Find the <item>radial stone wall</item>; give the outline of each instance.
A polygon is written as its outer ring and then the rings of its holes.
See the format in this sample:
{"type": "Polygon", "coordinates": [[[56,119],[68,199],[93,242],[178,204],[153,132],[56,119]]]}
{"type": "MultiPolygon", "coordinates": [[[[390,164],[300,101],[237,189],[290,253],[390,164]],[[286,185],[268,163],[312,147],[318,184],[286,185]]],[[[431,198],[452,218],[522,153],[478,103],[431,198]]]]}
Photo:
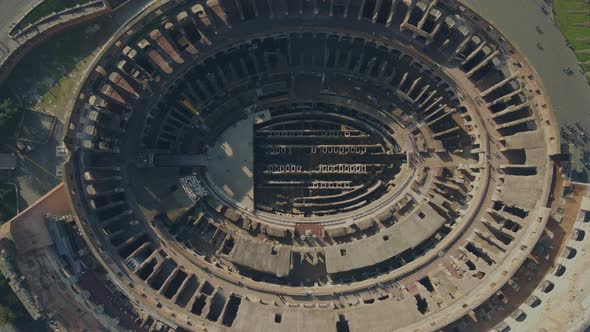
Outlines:
{"type": "Polygon", "coordinates": [[[166,2],[159,7],[152,6],[125,27],[99,55],[83,83],[70,119],[66,142],[72,154],[64,175],[80,229],[95,254],[124,293],[145,311],[169,325],[189,330],[294,331],[426,331],[441,328],[460,318],[496,293],[520,266],[537,241],[549,216],[547,205],[553,172],[549,157],[559,150],[552,115],[533,69],[495,29],[454,1],[378,0],[347,1],[331,0],[211,0],[166,2]],[[225,156],[207,157],[220,144],[225,156]],[[219,184],[226,177],[234,188],[219,184]],[[238,136],[231,132],[246,127],[238,136]]]}

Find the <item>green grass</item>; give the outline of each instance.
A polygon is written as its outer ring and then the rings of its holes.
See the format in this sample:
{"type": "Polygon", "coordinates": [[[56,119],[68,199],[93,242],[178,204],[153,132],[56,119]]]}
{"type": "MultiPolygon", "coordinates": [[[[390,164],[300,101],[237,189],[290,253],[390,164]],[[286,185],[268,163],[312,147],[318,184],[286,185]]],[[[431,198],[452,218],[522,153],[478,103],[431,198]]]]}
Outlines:
{"type": "Polygon", "coordinates": [[[1,224],[9,220],[17,214],[16,208],[17,204],[16,199],[16,195],[15,186],[8,184],[0,184],[0,224],[1,224]]]}
{"type": "Polygon", "coordinates": [[[59,116],[67,108],[67,104],[71,99],[84,71],[100,45],[106,41],[117,27],[107,15],[59,33],[44,42],[26,55],[19,63],[0,87],[0,99],[9,97],[20,102],[23,107],[48,113],[59,116]]]}
{"type": "Polygon", "coordinates": [[[88,3],[95,0],[46,0],[46,1],[32,9],[17,25],[15,28],[17,31],[25,29],[28,25],[33,24],[54,13],[62,11],[69,8],[88,3]]]}
{"type": "Polygon", "coordinates": [[[562,32],[575,49],[577,58],[586,72],[590,74],[590,4],[583,0],[555,0],[554,3],[555,16],[556,22],[562,32]]]}

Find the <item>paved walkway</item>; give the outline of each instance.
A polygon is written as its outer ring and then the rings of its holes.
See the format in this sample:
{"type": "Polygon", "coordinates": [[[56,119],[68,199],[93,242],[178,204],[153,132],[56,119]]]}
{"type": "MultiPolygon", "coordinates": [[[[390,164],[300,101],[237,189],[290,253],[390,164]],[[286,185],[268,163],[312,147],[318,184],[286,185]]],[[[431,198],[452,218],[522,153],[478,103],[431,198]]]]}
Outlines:
{"type": "Polygon", "coordinates": [[[0,63],[2,63],[8,55],[10,51],[14,50],[19,45],[13,39],[8,36],[10,30],[10,26],[16,21],[35,4],[39,0],[0,0],[0,63]]]}
{"type": "Polygon", "coordinates": [[[572,50],[567,47],[564,37],[552,21],[551,13],[549,8],[549,15],[544,14],[542,10],[545,0],[461,0],[489,21],[496,27],[510,40],[518,46],[523,54],[537,70],[545,86],[558,121],[561,125],[581,121],[586,129],[590,129],[590,89],[582,73],[578,72],[578,62],[572,50]],[[562,69],[570,66],[575,73],[570,76],[566,75],[562,69]],[[544,48],[543,52],[537,48],[537,43],[541,43],[544,48]],[[536,29],[537,24],[540,28],[543,34],[538,33],[536,29]]]}
{"type": "Polygon", "coordinates": [[[29,11],[39,0],[0,0],[0,32],[2,32],[2,41],[5,38],[9,38],[8,34],[11,25],[20,19],[22,15],[29,11]]]}

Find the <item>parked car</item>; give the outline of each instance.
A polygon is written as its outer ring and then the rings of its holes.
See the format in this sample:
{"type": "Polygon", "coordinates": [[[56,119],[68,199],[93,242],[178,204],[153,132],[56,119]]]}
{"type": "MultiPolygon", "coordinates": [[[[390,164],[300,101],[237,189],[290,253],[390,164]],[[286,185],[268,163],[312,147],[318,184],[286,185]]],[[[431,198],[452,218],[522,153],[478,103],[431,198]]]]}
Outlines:
{"type": "Polygon", "coordinates": [[[18,151],[21,153],[29,153],[35,150],[35,148],[34,146],[30,144],[26,144],[21,142],[18,142],[16,143],[18,151]]]}

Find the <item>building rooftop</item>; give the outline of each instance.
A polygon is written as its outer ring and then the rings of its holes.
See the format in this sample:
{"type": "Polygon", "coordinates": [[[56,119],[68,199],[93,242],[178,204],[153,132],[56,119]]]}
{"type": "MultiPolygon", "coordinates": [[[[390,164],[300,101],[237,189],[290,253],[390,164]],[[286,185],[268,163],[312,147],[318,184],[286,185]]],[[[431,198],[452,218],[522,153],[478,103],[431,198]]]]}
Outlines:
{"type": "Polygon", "coordinates": [[[0,170],[13,170],[16,168],[17,164],[17,159],[16,155],[12,154],[0,154],[0,170]]]}

